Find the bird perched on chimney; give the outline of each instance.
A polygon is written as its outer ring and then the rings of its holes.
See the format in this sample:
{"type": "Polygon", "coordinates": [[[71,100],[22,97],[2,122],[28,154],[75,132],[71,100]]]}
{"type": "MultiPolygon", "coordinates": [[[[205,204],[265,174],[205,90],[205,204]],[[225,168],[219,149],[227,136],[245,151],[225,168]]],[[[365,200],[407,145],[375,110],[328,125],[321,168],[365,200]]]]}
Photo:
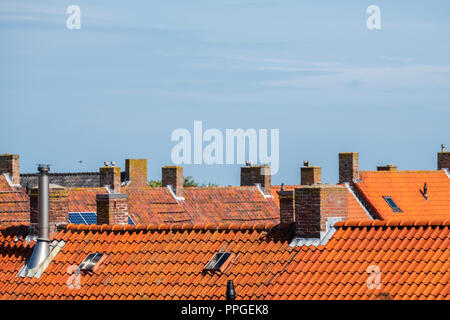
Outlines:
{"type": "Polygon", "coordinates": [[[281,183],[281,191],[284,191],[284,183],[281,183]]]}
{"type": "Polygon", "coordinates": [[[304,167],[308,167],[309,165],[309,161],[303,161],[303,163],[304,167]]]}
{"type": "Polygon", "coordinates": [[[444,152],[445,150],[445,146],[446,148],[445,144],[441,144],[441,151],[444,152]]]}
{"type": "Polygon", "coordinates": [[[246,161],[245,163],[247,167],[250,167],[252,165],[251,162],[252,161],[246,161]]]}

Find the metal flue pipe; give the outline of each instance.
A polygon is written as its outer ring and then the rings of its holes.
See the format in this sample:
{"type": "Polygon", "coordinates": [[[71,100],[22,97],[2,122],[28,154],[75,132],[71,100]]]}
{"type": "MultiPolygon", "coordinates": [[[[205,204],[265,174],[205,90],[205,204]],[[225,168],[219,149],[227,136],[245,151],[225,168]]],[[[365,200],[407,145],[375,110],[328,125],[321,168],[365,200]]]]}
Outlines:
{"type": "Polygon", "coordinates": [[[32,254],[27,263],[28,269],[32,269],[37,267],[46,259],[49,254],[49,184],[49,176],[48,178],[49,165],[39,165],[38,168],[39,173],[38,188],[38,201],[39,213],[38,238],[32,254]]]}

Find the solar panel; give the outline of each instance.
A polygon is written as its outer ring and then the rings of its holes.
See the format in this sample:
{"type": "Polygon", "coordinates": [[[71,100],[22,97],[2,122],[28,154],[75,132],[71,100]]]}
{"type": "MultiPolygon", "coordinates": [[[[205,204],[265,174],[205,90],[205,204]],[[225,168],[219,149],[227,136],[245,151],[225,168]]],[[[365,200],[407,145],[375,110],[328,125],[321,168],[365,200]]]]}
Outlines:
{"type": "Polygon", "coordinates": [[[91,271],[104,254],[102,253],[97,253],[92,253],[87,256],[80,265],[79,268],[82,271],[91,271]]]}
{"type": "Polygon", "coordinates": [[[392,198],[393,197],[387,196],[383,196],[384,200],[386,201],[393,211],[394,212],[403,212],[397,205],[392,198]]]}
{"type": "Polygon", "coordinates": [[[70,212],[69,215],[69,221],[70,223],[79,224],[87,224],[85,225],[97,224],[97,216],[95,212],[70,212]]]}
{"type": "MultiPolygon", "coordinates": [[[[69,212],[69,222],[75,224],[84,224],[88,225],[97,224],[97,216],[96,212],[69,212]]],[[[128,224],[132,225],[136,225],[135,224],[131,217],[129,215],[128,218],[128,224]]]]}
{"type": "Polygon", "coordinates": [[[218,252],[220,253],[216,253],[214,256],[208,263],[205,267],[204,269],[207,270],[220,270],[220,269],[225,262],[231,255],[231,253],[227,252],[218,252]]]}

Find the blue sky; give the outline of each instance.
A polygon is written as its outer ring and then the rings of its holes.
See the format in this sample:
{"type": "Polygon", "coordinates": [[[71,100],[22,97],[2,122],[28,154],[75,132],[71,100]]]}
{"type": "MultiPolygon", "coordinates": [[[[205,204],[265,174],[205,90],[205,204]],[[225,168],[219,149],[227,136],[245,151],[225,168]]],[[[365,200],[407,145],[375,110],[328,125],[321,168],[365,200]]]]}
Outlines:
{"type": "MultiPolygon", "coordinates": [[[[3,0],[0,4],[0,137],[0,152],[21,154],[21,172],[35,172],[35,163],[51,163],[53,171],[96,171],[105,160],[114,160],[124,168],[124,158],[149,158],[149,178],[160,179],[162,165],[171,164],[170,153],[175,143],[170,141],[171,132],[180,127],[193,131],[193,120],[202,120],[204,128],[280,129],[280,170],[272,179],[273,183],[299,183],[299,167],[304,159],[322,167],[323,181],[334,183],[338,179],[337,154],[341,151],[359,151],[361,169],[374,169],[377,165],[394,163],[401,169],[436,169],[436,154],[442,142],[450,146],[450,1],[296,1],[270,0],[214,1],[19,1],[3,0]],[[66,8],[72,3],[81,7],[81,30],[66,29],[66,8]],[[373,3],[381,8],[381,30],[368,30],[366,8],[373,3]]],[[[239,165],[186,165],[185,172],[201,182],[214,182],[222,185],[239,184],[239,165]]]]}

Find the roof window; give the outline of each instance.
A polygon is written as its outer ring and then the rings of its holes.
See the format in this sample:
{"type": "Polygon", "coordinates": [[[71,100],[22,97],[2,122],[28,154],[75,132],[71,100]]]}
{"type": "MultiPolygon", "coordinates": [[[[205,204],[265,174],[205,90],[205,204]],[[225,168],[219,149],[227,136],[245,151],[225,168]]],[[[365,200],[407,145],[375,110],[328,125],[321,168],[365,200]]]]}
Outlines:
{"type": "Polygon", "coordinates": [[[392,198],[393,197],[387,196],[383,196],[384,199],[388,204],[391,208],[393,212],[395,212],[399,213],[403,212],[397,205],[392,198]]]}

